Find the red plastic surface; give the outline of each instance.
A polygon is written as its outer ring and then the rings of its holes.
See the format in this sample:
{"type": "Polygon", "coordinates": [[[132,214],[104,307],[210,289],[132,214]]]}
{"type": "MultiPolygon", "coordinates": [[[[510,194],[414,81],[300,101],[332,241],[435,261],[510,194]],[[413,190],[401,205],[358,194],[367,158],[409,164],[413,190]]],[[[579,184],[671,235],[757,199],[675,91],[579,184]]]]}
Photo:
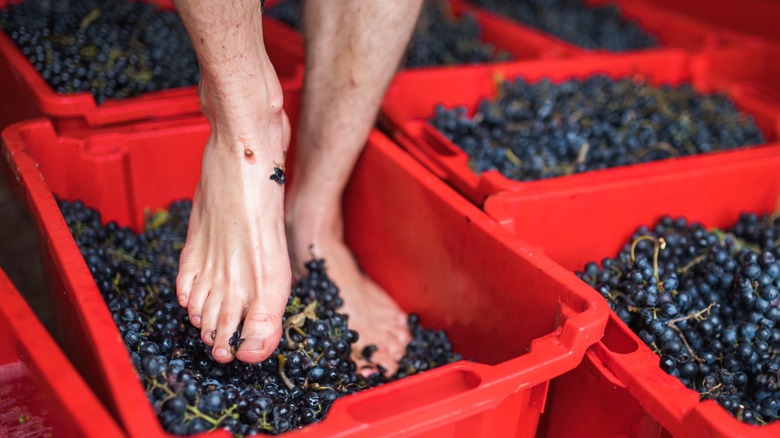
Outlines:
{"type": "MultiPolygon", "coordinates": [[[[682,215],[711,227],[728,227],[735,222],[742,211],[770,212],[780,208],[780,148],[761,148],[750,151],[707,156],[695,161],[678,160],[662,168],[603,184],[586,185],[541,193],[503,193],[486,200],[485,211],[552,259],[573,270],[581,270],[587,262],[616,256],[638,226],[654,224],[663,214],[682,215]]],[[[582,365],[552,386],[550,409],[544,424],[550,436],[658,436],[668,432],[675,436],[735,437],[739,436],[780,437],[780,423],[758,428],[741,423],[711,401],[700,403],[697,392],[685,388],[677,379],[663,372],[658,365],[660,358],[612,314],[602,341],[591,349],[582,365]]]]}
{"type": "MultiPolygon", "coordinates": [[[[588,346],[600,340],[609,310],[605,302],[575,276],[547,258],[539,256],[422,167],[384,136],[374,131],[355,170],[344,199],[347,240],[364,270],[390,293],[406,311],[419,313],[426,326],[447,329],[457,351],[480,363],[461,362],[336,401],[326,420],[289,436],[534,436],[544,406],[549,380],[577,366],[588,346]]],[[[49,121],[36,121],[15,125],[4,132],[5,155],[45,242],[44,263],[56,305],[65,348],[85,377],[131,436],[164,436],[133,369],[114,323],[53,199],[52,190],[64,198],[79,199],[101,211],[104,219],[140,227],[144,210],[164,207],[172,200],[192,195],[198,178],[202,148],[208,133],[208,124],[201,120],[147,131],[127,129],[120,133],[70,138],[58,137],[49,121]]]]}
{"type": "Polygon", "coordinates": [[[701,221],[710,226],[726,226],[736,221],[738,212],[743,210],[772,211],[780,195],[780,148],[770,147],[702,156],[696,160],[678,160],[646,167],[642,171],[618,180],[613,180],[543,192],[515,193],[505,192],[489,198],[484,205],[485,212],[530,244],[537,247],[554,260],[570,270],[582,269],[586,263],[617,254],[639,225],[653,223],[663,214],[682,215],[701,221]]]}
{"type": "MultiPolygon", "coordinates": [[[[112,125],[140,120],[166,118],[200,112],[196,86],[147,93],[138,97],[123,99],[110,99],[98,106],[93,96],[87,92],[68,94],[59,94],[54,91],[4,32],[0,31],[0,82],[3,88],[3,96],[0,100],[0,129],[18,121],[45,116],[51,118],[59,130],[112,125]]],[[[284,88],[299,86],[303,73],[303,47],[295,41],[301,38],[279,23],[269,19],[263,19],[264,39],[267,51],[284,88]]],[[[171,2],[164,0],[148,0],[164,8],[171,8],[171,2]]],[[[11,3],[19,3],[6,0],[0,0],[0,9],[11,3]]]]}
{"type": "Polygon", "coordinates": [[[705,72],[712,82],[728,85],[732,91],[747,98],[762,99],[771,102],[780,108],[780,44],[765,43],[761,44],[753,44],[738,48],[725,49],[714,51],[698,58],[696,67],[705,72]]]}
{"type": "Polygon", "coordinates": [[[70,363],[5,274],[0,269],[0,372],[0,437],[42,436],[115,437],[123,436],[122,432],[70,363]]]}
{"type": "MultiPolygon", "coordinates": [[[[637,24],[640,28],[653,35],[658,39],[660,47],[626,52],[631,53],[661,50],[671,48],[678,48],[690,51],[701,51],[743,42],[745,37],[738,33],[720,31],[715,27],[699,22],[692,18],[661,8],[655,8],[641,1],[631,0],[585,0],[586,4],[601,6],[612,3],[618,5],[622,17],[637,24]]],[[[576,54],[597,53],[615,53],[602,50],[590,50],[580,47],[547,33],[485,9],[475,6],[468,7],[490,17],[491,21],[495,23],[510,23],[517,28],[521,28],[526,37],[533,38],[540,38],[549,45],[554,45],[560,49],[576,54]]]]}
{"type": "Polygon", "coordinates": [[[684,15],[701,22],[734,30],[744,33],[780,41],[780,28],[777,21],[780,16],[780,3],[776,0],[743,0],[739,1],[727,0],[710,0],[705,2],[697,0],[625,0],[634,3],[645,3],[653,8],[666,9],[684,15]]]}
{"type": "MultiPolygon", "coordinates": [[[[741,110],[753,116],[770,143],[778,140],[778,121],[780,106],[752,94],[747,94],[731,87],[731,82],[711,79],[715,67],[710,68],[703,63],[706,55],[695,56],[679,51],[671,51],[619,56],[593,55],[572,59],[533,61],[502,65],[487,66],[480,69],[412,74],[396,78],[385,97],[380,122],[393,138],[437,175],[478,205],[482,205],[486,197],[505,191],[541,192],[622,179],[636,173],[662,172],[665,166],[677,161],[688,162],[693,165],[704,156],[697,156],[581,173],[570,176],[527,182],[514,181],[493,170],[478,174],[468,167],[469,156],[426,121],[433,115],[435,104],[448,106],[465,105],[472,113],[481,98],[495,97],[497,79],[522,77],[532,81],[546,77],[554,81],[583,78],[596,74],[606,74],[614,78],[639,76],[653,84],[690,82],[701,92],[721,91],[730,95],[741,110]]],[[[720,76],[731,67],[719,65],[720,76]]]]}

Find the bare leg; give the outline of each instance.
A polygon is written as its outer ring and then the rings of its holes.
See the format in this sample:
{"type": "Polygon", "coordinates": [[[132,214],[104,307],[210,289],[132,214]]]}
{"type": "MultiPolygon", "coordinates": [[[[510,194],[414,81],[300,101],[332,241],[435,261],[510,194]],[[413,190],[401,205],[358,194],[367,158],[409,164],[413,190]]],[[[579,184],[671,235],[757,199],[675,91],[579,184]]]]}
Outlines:
{"type": "Polygon", "coordinates": [[[293,184],[288,195],[286,222],[294,273],[302,274],[303,264],[311,255],[310,245],[315,255],[326,259],[330,275],[341,289],[351,327],[360,333],[359,346],[376,343],[379,349],[372,358],[392,372],[396,369],[409,338],[405,315],[383,290],[361,273],[343,239],[342,195],[350,175],[374,122],[381,100],[405,50],[421,6],[421,1],[350,0],[328,1],[313,0],[305,3],[304,21],[306,32],[306,75],[293,184]]]}
{"type": "Polygon", "coordinates": [[[266,54],[262,37],[260,0],[244,0],[204,2],[194,0],[177,0],[176,4],[193,42],[201,67],[202,76],[199,93],[202,108],[211,125],[211,133],[204,152],[201,178],[195,194],[186,244],[181,255],[177,291],[180,304],[187,307],[192,324],[201,329],[202,340],[212,347],[213,358],[222,363],[234,360],[227,342],[242,320],[244,341],[236,355],[239,360],[255,363],[267,358],[277,346],[281,335],[281,320],[290,290],[291,277],[283,219],[284,187],[269,179],[275,163],[283,163],[289,136],[289,124],[282,108],[282,91],[274,70],[266,54]]]}

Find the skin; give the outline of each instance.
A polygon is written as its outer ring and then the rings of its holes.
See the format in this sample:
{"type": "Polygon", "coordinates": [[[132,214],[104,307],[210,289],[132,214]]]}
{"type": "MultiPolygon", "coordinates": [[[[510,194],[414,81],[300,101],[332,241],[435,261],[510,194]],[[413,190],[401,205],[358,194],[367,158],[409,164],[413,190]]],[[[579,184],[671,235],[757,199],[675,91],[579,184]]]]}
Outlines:
{"type": "Polygon", "coordinates": [[[305,81],[294,175],[299,176],[290,189],[286,209],[286,221],[293,272],[298,275],[303,275],[303,265],[313,254],[326,260],[329,274],[340,288],[344,299],[343,311],[349,315],[350,327],[361,334],[357,348],[373,343],[379,347],[371,359],[393,373],[410,339],[406,323],[406,315],[379,286],[362,273],[344,241],[341,201],[347,182],[375,120],[382,98],[397,68],[411,35],[422,4],[421,0],[397,2],[376,0],[305,1],[304,24],[307,49],[305,81]]]}
{"type": "Polygon", "coordinates": [[[343,239],[342,193],[375,119],[383,95],[402,56],[422,1],[387,2],[382,0],[336,0],[307,2],[304,14],[307,49],[306,70],[294,186],[289,188],[285,217],[284,187],[269,179],[276,163],[283,163],[291,129],[282,108],[282,90],[264,48],[259,0],[210,1],[176,0],[176,6],[189,33],[202,68],[199,95],[202,108],[212,127],[204,152],[201,178],[195,193],[187,240],[181,255],[177,287],[179,303],[187,307],[191,324],[201,329],[202,341],[211,346],[215,361],[226,363],[234,360],[227,342],[243,320],[243,342],[234,359],[255,364],[271,356],[282,335],[282,316],[289,296],[292,274],[304,275],[304,263],[313,256],[326,258],[330,275],[341,289],[351,327],[362,335],[357,348],[374,343],[380,348],[371,359],[393,373],[409,339],[404,314],[379,286],[362,274],[343,239]]]}

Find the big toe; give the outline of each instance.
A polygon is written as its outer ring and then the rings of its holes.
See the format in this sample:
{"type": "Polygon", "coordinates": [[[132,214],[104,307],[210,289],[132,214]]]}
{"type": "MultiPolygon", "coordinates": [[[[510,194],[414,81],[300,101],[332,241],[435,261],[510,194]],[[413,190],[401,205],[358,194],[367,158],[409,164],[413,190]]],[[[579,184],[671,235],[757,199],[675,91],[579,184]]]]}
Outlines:
{"type": "Polygon", "coordinates": [[[389,355],[397,361],[401,360],[405,353],[406,347],[412,339],[407,329],[405,327],[402,329],[396,329],[389,333],[389,338],[385,343],[386,349],[389,355]]]}
{"type": "Polygon", "coordinates": [[[390,332],[389,349],[390,353],[400,361],[406,351],[406,346],[412,341],[412,337],[409,332],[409,328],[405,323],[402,325],[395,325],[390,332]]]}
{"type": "Polygon", "coordinates": [[[244,322],[241,335],[241,341],[236,353],[236,358],[244,362],[255,364],[267,359],[277,347],[281,338],[282,327],[281,326],[281,315],[264,312],[261,310],[253,309],[251,305],[244,322]]]}
{"type": "Polygon", "coordinates": [[[395,374],[397,370],[399,365],[398,360],[396,360],[388,353],[386,349],[380,348],[372,354],[371,358],[371,362],[382,367],[386,372],[386,376],[391,376],[395,374]]]}

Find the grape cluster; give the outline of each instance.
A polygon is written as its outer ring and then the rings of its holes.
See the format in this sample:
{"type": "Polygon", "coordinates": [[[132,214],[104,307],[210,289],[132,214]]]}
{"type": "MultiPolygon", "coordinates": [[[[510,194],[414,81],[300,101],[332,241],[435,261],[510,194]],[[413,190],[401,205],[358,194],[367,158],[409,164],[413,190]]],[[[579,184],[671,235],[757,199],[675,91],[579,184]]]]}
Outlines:
{"type": "Polygon", "coordinates": [[[513,58],[507,51],[498,49],[491,44],[482,41],[482,28],[473,14],[465,13],[459,18],[454,15],[448,2],[429,0],[424,3],[419,20],[407,51],[405,68],[420,68],[446,65],[447,66],[509,61],[513,58]]]}
{"type": "MultiPolygon", "coordinates": [[[[460,17],[456,17],[448,0],[426,0],[407,51],[405,68],[418,68],[472,64],[507,61],[513,59],[509,53],[481,40],[482,36],[482,28],[473,14],[467,13],[460,17]]],[[[269,15],[295,28],[300,30],[301,0],[286,0],[268,9],[269,15]]]]}
{"type": "Polygon", "coordinates": [[[150,4],[126,0],[27,0],[18,4],[12,4],[0,11],[0,26],[57,93],[91,92],[99,104],[109,99],[124,99],[159,90],[196,85],[199,79],[198,61],[182,22],[176,13],[157,9],[150,4]]]}
{"type": "Polygon", "coordinates": [[[741,421],[752,424],[764,424],[777,420],[780,415],[780,220],[777,215],[744,213],[730,230],[708,230],[698,223],[679,218],[664,217],[651,229],[641,226],[617,257],[604,259],[600,266],[592,261],[577,275],[604,296],[618,316],[659,356],[661,368],[701,394],[702,399],[713,399],[741,421]]]}
{"type": "Polygon", "coordinates": [[[516,1],[494,0],[470,0],[481,7],[502,15],[583,48],[593,50],[601,49],[613,52],[620,52],[651,48],[660,45],[655,37],[647,33],[635,23],[624,18],[616,5],[592,6],[586,5],[584,0],[530,0],[516,1]]]}
{"type": "Polygon", "coordinates": [[[512,180],[529,181],[570,175],[577,173],[676,157],[762,144],[765,138],[751,116],[741,113],[730,98],[722,94],[699,94],[690,84],[650,86],[638,78],[612,79],[604,75],[595,75],[583,80],[571,80],[555,83],[545,78],[532,83],[521,77],[513,81],[505,81],[499,86],[496,99],[481,99],[471,117],[466,107],[447,108],[438,104],[430,123],[469,155],[471,168],[478,173],[495,169],[512,180]]]}
{"type": "MultiPolygon", "coordinates": [[[[350,356],[359,334],[348,327],[348,316],[337,312],[342,303],[338,288],[327,276],[324,261],[316,259],[307,263],[308,275],[294,283],[283,320],[284,334],[278,347],[270,358],[257,365],[234,361],[228,365],[215,362],[208,347],[201,341],[199,331],[189,323],[187,311],[177,305],[175,288],[179,254],[185,240],[191,205],[190,201],[178,201],[148,218],[144,232],[140,235],[111,221],[103,227],[99,214],[78,202],[58,201],[66,221],[118,327],[161,423],[168,432],[183,435],[223,428],[241,436],[264,432],[278,433],[307,425],[322,419],[333,402],[340,397],[461,359],[443,332],[423,329],[416,315],[409,315],[409,325],[413,337],[398,373],[388,378],[376,364],[365,378],[350,356]]],[[[239,328],[230,341],[231,348],[238,349],[243,341],[239,328]]],[[[375,347],[369,346],[361,353],[369,361],[375,347]]]]}

